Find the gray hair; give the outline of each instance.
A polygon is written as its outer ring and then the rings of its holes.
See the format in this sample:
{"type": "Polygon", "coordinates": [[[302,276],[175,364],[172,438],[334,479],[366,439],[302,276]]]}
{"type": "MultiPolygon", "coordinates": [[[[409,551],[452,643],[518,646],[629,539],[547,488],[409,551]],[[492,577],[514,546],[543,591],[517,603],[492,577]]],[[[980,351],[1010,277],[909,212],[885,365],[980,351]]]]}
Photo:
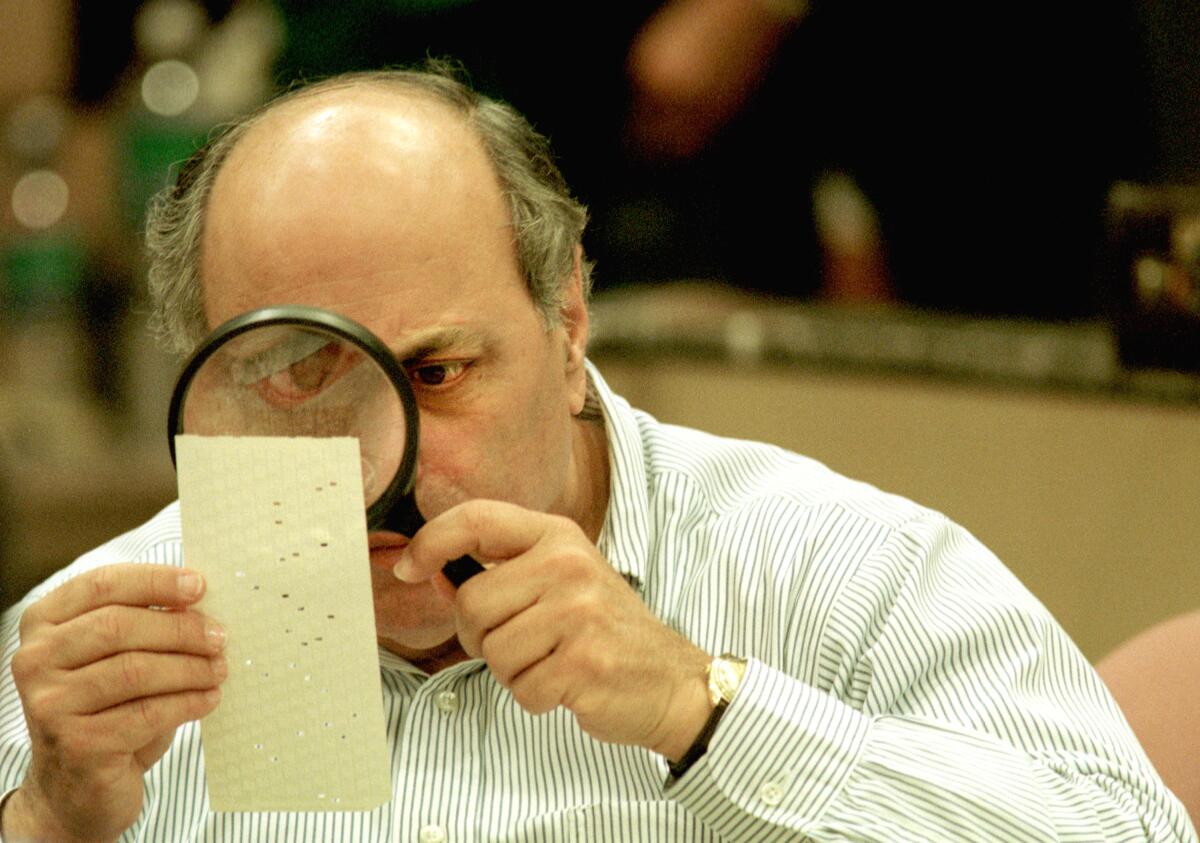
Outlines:
{"type": "MultiPolygon", "coordinates": [[[[587,218],[586,208],[573,198],[552,157],[547,139],[511,106],[482,95],[460,81],[458,68],[445,61],[430,61],[420,70],[388,70],[345,74],[285,92],[248,115],[232,123],[182,165],[174,185],[161,191],[151,202],[146,225],[149,288],[152,307],[150,325],[161,345],[170,351],[188,354],[207,333],[200,273],[200,255],[207,202],[219,170],[238,141],[270,111],[280,104],[336,89],[360,86],[392,86],[430,97],[460,115],[476,133],[488,155],[509,204],[519,268],[547,328],[560,325],[566,290],[587,218]]],[[[580,261],[585,302],[591,286],[591,265],[580,261]]]]}

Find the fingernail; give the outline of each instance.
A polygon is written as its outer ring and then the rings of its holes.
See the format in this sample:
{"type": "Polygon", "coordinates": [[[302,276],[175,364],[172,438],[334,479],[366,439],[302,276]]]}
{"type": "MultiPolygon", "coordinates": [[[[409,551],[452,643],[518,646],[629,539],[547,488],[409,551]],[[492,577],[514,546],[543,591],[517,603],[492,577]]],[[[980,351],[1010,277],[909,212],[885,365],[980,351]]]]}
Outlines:
{"type": "Polygon", "coordinates": [[[220,680],[226,679],[228,673],[228,666],[226,660],[222,657],[218,656],[210,660],[214,675],[220,680]]]}
{"type": "Polygon", "coordinates": [[[178,588],[181,595],[186,598],[193,598],[199,596],[203,588],[203,579],[197,574],[189,572],[180,575],[178,579],[178,588]]]}
{"type": "Polygon", "coordinates": [[[227,636],[223,627],[213,621],[207,621],[205,625],[205,635],[212,649],[216,651],[220,651],[225,647],[227,636]]]}
{"type": "Polygon", "coordinates": [[[408,582],[412,576],[412,560],[410,551],[407,545],[402,551],[400,559],[393,568],[393,573],[396,578],[408,582]]]}
{"type": "Polygon", "coordinates": [[[221,688],[214,688],[204,692],[205,702],[211,705],[217,703],[221,697],[221,688]]]}

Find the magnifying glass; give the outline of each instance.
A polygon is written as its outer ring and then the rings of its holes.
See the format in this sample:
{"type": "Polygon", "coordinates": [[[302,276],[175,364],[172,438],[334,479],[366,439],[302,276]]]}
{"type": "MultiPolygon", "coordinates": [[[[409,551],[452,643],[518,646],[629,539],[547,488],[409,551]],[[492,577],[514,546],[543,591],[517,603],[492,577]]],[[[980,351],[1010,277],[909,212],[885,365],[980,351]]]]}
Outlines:
{"type": "MultiPolygon", "coordinates": [[[[359,439],[368,528],[393,531],[411,537],[426,523],[415,502],[414,486],[419,440],[419,416],[413,391],[404,369],[379,338],[359,324],[334,312],[312,307],[292,305],[254,310],[233,318],[212,332],[186,362],[176,383],[169,408],[168,437],[173,464],[176,434],[219,436],[352,437],[359,439]]],[[[466,556],[447,562],[442,571],[456,587],[484,569],[476,560],[466,556]]]]}

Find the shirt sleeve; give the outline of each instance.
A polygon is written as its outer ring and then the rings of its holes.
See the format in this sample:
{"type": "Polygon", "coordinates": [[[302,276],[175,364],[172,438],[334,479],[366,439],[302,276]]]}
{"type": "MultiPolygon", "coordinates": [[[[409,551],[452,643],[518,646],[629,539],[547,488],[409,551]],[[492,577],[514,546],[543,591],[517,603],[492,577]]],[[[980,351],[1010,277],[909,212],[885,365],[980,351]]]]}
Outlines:
{"type": "Polygon", "coordinates": [[[752,658],[742,685],[715,733],[708,752],[670,791],[720,837],[731,840],[1048,841],[1197,841],[1184,809],[1161,783],[1094,670],[1048,613],[983,546],[961,528],[932,512],[890,531],[841,582],[819,642],[821,670],[803,682],[787,663],[772,666],[752,658]]]}

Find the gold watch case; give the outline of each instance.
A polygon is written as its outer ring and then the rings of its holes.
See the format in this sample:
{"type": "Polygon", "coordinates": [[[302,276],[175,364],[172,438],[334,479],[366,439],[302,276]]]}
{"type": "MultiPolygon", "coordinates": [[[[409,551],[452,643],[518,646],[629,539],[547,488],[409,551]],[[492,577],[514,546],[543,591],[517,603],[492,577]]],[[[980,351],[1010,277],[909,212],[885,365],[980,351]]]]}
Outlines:
{"type": "Polygon", "coordinates": [[[746,660],[729,654],[725,654],[713,659],[708,668],[708,690],[711,703],[715,706],[731,702],[743,679],[746,669],[746,660]]]}

